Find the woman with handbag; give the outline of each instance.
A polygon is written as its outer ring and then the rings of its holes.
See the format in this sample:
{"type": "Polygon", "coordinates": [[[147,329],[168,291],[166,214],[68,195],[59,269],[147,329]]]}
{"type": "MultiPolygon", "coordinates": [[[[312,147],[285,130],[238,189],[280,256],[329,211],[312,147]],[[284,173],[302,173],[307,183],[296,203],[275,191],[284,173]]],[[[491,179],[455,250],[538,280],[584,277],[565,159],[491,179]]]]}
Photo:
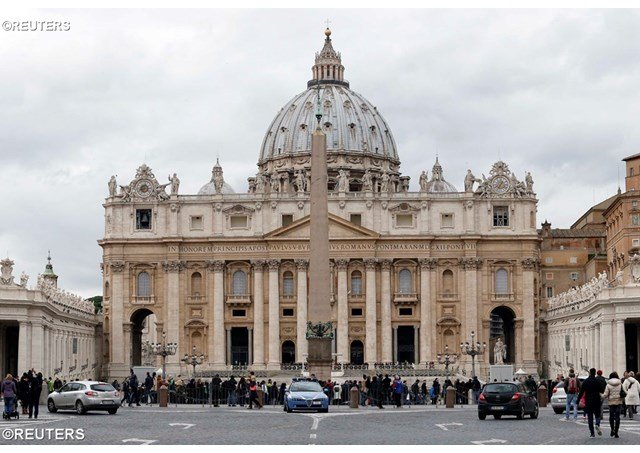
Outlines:
{"type": "Polygon", "coordinates": [[[640,386],[637,380],[636,380],[634,372],[630,371],[628,377],[623,384],[623,388],[626,393],[625,402],[628,412],[628,416],[631,421],[633,416],[636,412],[636,406],[640,404],[640,386]]]}

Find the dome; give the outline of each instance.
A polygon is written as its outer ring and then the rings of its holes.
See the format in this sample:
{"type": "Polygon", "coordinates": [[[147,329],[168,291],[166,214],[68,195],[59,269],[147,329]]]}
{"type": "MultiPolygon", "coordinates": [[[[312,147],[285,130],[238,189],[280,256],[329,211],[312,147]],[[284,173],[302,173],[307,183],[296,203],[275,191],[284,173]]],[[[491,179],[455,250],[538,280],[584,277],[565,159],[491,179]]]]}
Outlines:
{"type": "Polygon", "coordinates": [[[262,171],[273,168],[281,169],[285,166],[290,168],[293,161],[302,155],[309,156],[311,149],[312,135],[318,124],[316,117],[317,109],[322,113],[321,127],[326,136],[329,168],[332,161],[331,155],[341,156],[339,164],[334,158],[335,165],[349,165],[364,166],[374,160],[374,165],[395,172],[399,164],[395,142],[389,126],[375,106],[360,94],[351,90],[348,81],[344,80],[344,67],[341,62],[341,55],[333,49],[331,42],[331,31],[326,29],[324,48],[315,56],[315,64],[312,68],[313,78],[307,84],[307,90],[294,97],[279,111],[269,127],[263,140],[258,163],[262,171]],[[281,162],[289,158],[289,163],[281,162]],[[271,166],[267,166],[271,162],[276,162],[271,166]]]}
{"type": "Polygon", "coordinates": [[[232,194],[236,193],[231,186],[224,181],[223,175],[223,171],[218,158],[212,170],[212,176],[210,181],[206,184],[198,191],[198,195],[232,194]]]}
{"type": "Polygon", "coordinates": [[[445,180],[443,174],[443,170],[440,164],[439,165],[438,157],[436,157],[436,161],[433,167],[431,179],[426,183],[425,191],[428,193],[453,193],[458,192],[455,186],[445,180]]]}

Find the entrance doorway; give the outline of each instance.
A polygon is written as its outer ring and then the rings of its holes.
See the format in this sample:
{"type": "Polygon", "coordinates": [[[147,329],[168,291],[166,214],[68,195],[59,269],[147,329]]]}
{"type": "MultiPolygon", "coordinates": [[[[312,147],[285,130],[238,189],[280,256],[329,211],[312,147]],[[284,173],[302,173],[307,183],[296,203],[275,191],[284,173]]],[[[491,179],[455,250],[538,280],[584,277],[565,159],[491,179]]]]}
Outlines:
{"type": "Polygon", "coordinates": [[[402,362],[415,363],[415,330],[414,326],[397,326],[397,362],[404,363],[402,362]]]}
{"type": "Polygon", "coordinates": [[[148,334],[151,330],[155,335],[155,325],[150,326],[150,317],[154,313],[148,309],[144,308],[134,312],[131,317],[131,351],[130,362],[132,366],[153,365],[155,357],[151,355],[150,351],[144,351],[147,353],[143,355],[143,333],[148,334]]]}
{"type": "Polygon", "coordinates": [[[282,347],[282,364],[291,364],[295,363],[295,343],[292,341],[286,340],[288,341],[283,342],[282,347]]]}
{"type": "Polygon", "coordinates": [[[1,377],[3,380],[7,373],[11,373],[14,376],[18,376],[18,352],[19,330],[19,326],[7,325],[4,330],[3,349],[0,353],[2,358],[0,362],[0,366],[2,366],[2,370],[0,372],[1,377]]]}
{"type": "Polygon", "coordinates": [[[354,365],[362,365],[364,362],[364,346],[361,340],[355,340],[351,342],[350,349],[350,363],[354,365]]]}
{"type": "Polygon", "coordinates": [[[494,346],[498,338],[501,338],[506,347],[506,358],[503,360],[505,364],[510,364],[515,362],[515,327],[514,323],[515,315],[513,311],[509,308],[504,306],[500,306],[491,311],[490,318],[490,336],[489,353],[490,363],[494,365],[494,346]]]}
{"type": "Polygon", "coordinates": [[[625,340],[626,362],[626,370],[636,371],[640,369],[640,363],[638,359],[639,347],[638,340],[639,342],[638,328],[638,324],[633,323],[625,323],[625,340]]]}
{"type": "Polygon", "coordinates": [[[245,327],[231,327],[231,365],[247,365],[249,361],[249,338],[248,329],[245,327]]]}

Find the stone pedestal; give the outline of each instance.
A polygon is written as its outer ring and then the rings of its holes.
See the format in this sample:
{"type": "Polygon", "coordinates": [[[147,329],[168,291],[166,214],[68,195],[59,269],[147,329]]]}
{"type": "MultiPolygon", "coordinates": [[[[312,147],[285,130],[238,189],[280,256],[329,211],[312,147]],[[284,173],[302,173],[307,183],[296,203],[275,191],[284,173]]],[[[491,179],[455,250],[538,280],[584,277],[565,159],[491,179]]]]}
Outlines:
{"type": "Polygon", "coordinates": [[[308,356],[307,360],[309,372],[310,375],[314,375],[320,381],[325,381],[331,378],[332,360],[331,350],[332,342],[331,338],[308,338],[308,356]]]}

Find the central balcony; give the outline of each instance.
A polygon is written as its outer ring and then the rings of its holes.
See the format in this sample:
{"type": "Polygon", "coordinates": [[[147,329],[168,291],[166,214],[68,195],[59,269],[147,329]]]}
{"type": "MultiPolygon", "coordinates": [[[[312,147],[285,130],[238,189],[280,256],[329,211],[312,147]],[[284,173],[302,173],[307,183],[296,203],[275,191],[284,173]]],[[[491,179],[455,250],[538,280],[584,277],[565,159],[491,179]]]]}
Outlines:
{"type": "Polygon", "coordinates": [[[231,307],[243,307],[250,306],[252,301],[251,300],[251,294],[232,294],[226,296],[226,304],[231,307]]]}

